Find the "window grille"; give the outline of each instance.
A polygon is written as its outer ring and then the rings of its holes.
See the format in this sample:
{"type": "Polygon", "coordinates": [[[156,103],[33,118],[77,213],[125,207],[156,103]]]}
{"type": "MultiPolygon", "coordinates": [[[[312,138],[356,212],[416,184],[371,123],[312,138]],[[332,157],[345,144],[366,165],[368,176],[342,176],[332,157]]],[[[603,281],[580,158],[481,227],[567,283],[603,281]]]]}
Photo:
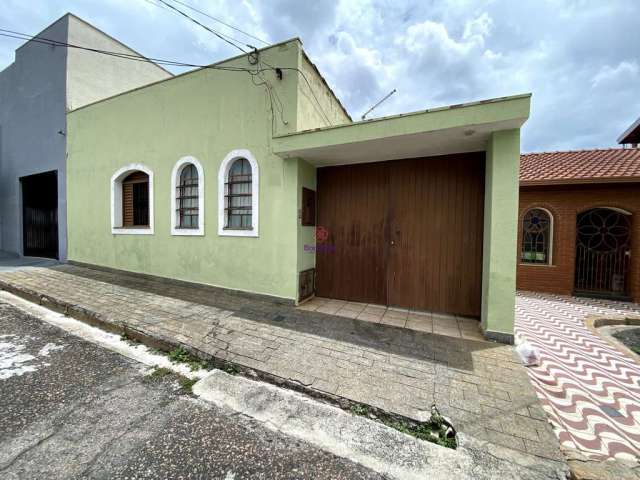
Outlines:
{"type": "Polygon", "coordinates": [[[250,164],[247,159],[241,158],[234,161],[229,171],[225,188],[225,228],[232,229],[252,229],[252,173],[250,164]]]}
{"type": "Polygon", "coordinates": [[[178,228],[193,229],[197,229],[199,224],[199,218],[198,197],[199,193],[198,189],[199,181],[197,169],[194,164],[188,164],[182,169],[177,187],[176,197],[178,224],[178,228]]]}
{"type": "Polygon", "coordinates": [[[550,247],[552,231],[552,219],[549,213],[542,209],[534,208],[527,211],[523,218],[523,229],[521,259],[523,263],[546,264],[550,264],[550,247]]]}

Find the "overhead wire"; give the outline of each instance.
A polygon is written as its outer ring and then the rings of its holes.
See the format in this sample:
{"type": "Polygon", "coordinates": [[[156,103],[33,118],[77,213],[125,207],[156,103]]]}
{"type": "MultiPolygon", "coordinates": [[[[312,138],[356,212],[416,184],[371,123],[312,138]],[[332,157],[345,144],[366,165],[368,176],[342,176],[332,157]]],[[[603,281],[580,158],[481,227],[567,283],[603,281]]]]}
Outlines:
{"type": "Polygon", "coordinates": [[[226,66],[218,65],[204,65],[144,56],[132,53],[116,52],[73,44],[40,36],[34,36],[10,30],[0,28],[0,36],[44,44],[51,46],[57,46],[88,51],[95,53],[127,59],[161,65],[183,67],[220,70],[227,71],[239,71],[252,73],[256,73],[255,69],[243,67],[226,66]]]}
{"type": "MultiPolygon", "coordinates": [[[[284,117],[282,101],[271,83],[261,73],[256,71],[252,76],[252,83],[257,86],[265,86],[270,102],[270,108],[272,116],[272,133],[275,133],[275,126],[273,125],[276,109],[280,115],[280,118],[283,124],[288,124],[284,117]],[[254,75],[261,79],[260,83],[255,83],[254,75]],[[275,110],[274,107],[274,99],[277,101],[275,110]]],[[[158,0],[161,4],[169,6],[173,10],[179,13],[187,19],[215,35],[219,38],[233,45],[244,53],[249,55],[250,57],[254,55],[258,58],[256,62],[256,68],[259,69],[259,57],[257,52],[257,48],[247,44],[244,45],[252,49],[252,51],[248,52],[224,38],[221,34],[198,21],[184,12],[170,5],[164,0],[158,0]]],[[[275,70],[275,67],[270,66],[270,69],[275,70]]],[[[160,8],[160,3],[156,5],[160,8]]],[[[182,4],[184,2],[175,2],[182,4]]],[[[185,6],[189,7],[188,5],[184,4],[185,6]]],[[[237,39],[236,41],[240,43],[237,39]]]]}
{"type": "MultiPolygon", "coordinates": [[[[197,25],[204,29],[213,34],[220,39],[244,53],[248,52],[242,48],[236,43],[243,43],[227,35],[218,32],[203,24],[186,13],[172,5],[164,0],[157,0],[157,1],[173,10],[197,25]]],[[[250,48],[254,48],[251,46],[246,44],[244,45],[250,48]]]]}
{"type": "MultiPolygon", "coordinates": [[[[83,50],[114,57],[166,66],[208,69],[227,71],[239,71],[246,72],[253,76],[258,75],[267,89],[271,100],[276,99],[277,103],[276,108],[284,125],[288,124],[284,117],[284,107],[281,99],[269,81],[264,78],[263,73],[269,70],[275,71],[278,69],[296,71],[305,81],[327,124],[331,126],[331,122],[323,108],[304,72],[296,67],[276,67],[261,59],[256,63],[256,69],[215,65],[204,65],[150,57],[146,57],[136,54],[108,51],[64,42],[40,36],[35,36],[14,31],[0,28],[0,36],[50,45],[83,50]],[[269,68],[261,68],[262,63],[269,68]]],[[[223,38],[220,34],[216,32],[169,5],[174,10],[212,33],[226,42],[236,47],[246,54],[258,53],[253,46],[253,52],[249,52],[223,38]]],[[[150,0],[145,0],[159,8],[162,6],[150,0]]],[[[165,0],[157,0],[165,4],[165,0]]],[[[274,112],[272,104],[272,113],[274,112]]]]}
{"type": "Polygon", "coordinates": [[[186,3],[180,0],[172,0],[173,2],[181,5],[204,16],[221,24],[227,27],[245,35],[266,45],[270,45],[270,43],[245,31],[240,29],[213,16],[186,3]]]}

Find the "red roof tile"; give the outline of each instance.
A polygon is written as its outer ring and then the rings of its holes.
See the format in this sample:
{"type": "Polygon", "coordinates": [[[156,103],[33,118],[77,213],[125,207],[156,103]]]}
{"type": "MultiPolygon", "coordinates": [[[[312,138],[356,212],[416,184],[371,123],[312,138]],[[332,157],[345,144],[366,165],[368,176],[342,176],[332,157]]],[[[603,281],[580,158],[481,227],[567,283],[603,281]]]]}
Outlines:
{"type": "Polygon", "coordinates": [[[520,185],[579,183],[595,183],[640,181],[640,148],[613,148],[605,149],[533,153],[520,155],[520,185]]]}

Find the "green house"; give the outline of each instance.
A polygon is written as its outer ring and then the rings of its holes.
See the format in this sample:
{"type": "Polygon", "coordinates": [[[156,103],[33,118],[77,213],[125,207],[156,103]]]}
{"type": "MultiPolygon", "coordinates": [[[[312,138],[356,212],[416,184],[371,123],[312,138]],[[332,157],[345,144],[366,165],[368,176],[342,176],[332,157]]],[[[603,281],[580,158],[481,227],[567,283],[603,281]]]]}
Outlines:
{"type": "Polygon", "coordinates": [[[294,39],[90,104],[68,113],[68,259],[72,261],[270,296],[296,303],[314,295],[480,318],[485,336],[503,341],[512,340],[514,310],[520,128],[529,116],[530,95],[507,97],[354,122],[305,53],[299,40],[294,39]]]}

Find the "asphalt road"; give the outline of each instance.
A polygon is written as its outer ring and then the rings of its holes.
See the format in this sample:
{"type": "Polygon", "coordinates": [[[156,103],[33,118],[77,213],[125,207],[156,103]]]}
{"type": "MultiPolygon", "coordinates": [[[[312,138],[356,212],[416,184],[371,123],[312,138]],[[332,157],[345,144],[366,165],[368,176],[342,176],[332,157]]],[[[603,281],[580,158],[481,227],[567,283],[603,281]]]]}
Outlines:
{"type": "Polygon", "coordinates": [[[144,366],[65,332],[0,301],[0,479],[58,478],[161,479],[218,479],[225,480],[260,479],[383,479],[380,475],[359,465],[269,429],[253,419],[214,407],[180,391],[173,377],[164,377],[160,382],[149,382],[144,366]]]}

